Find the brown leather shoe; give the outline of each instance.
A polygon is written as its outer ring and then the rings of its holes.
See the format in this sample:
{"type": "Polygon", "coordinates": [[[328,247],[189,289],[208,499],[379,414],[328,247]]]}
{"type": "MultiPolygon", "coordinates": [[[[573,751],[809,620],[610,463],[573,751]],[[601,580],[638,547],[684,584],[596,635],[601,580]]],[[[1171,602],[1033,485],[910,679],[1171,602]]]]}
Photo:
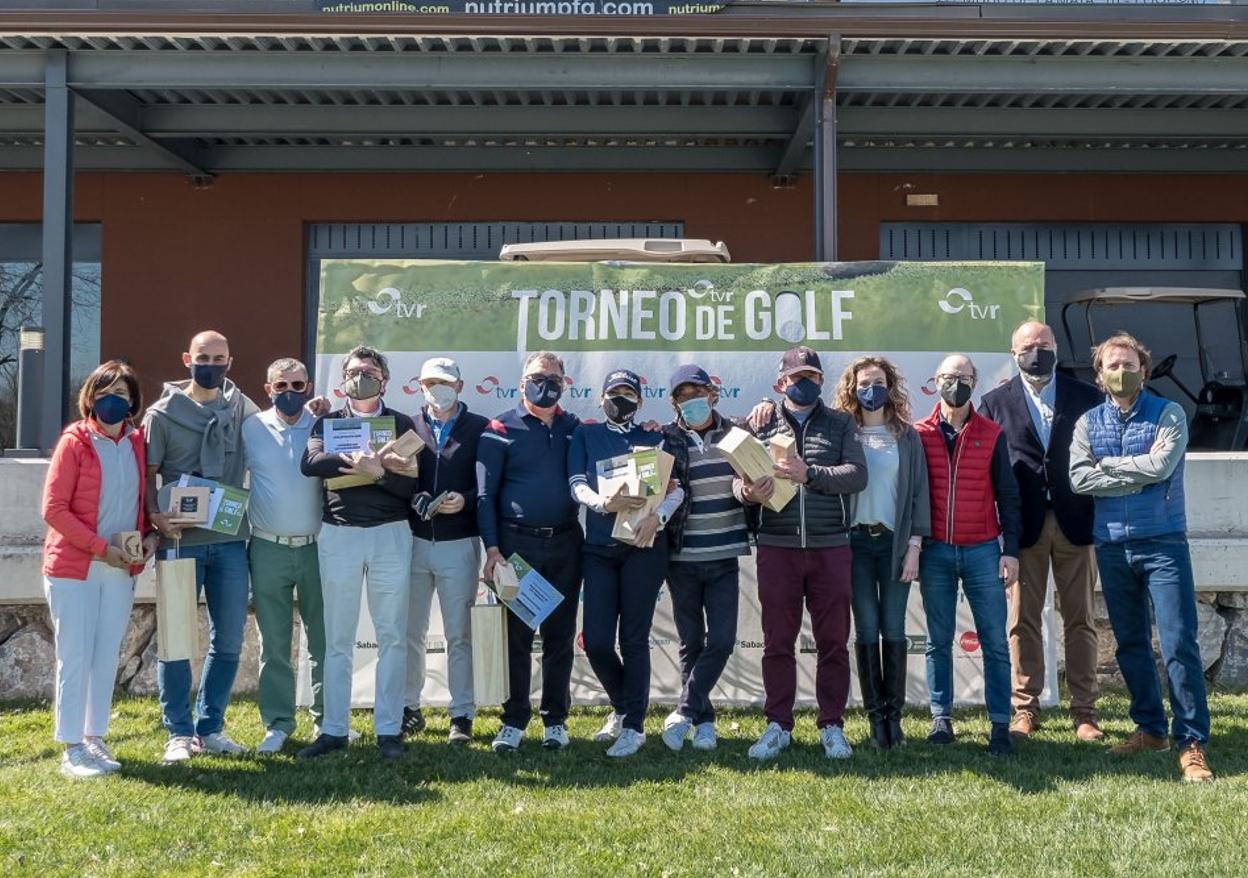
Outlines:
{"type": "Polygon", "coordinates": [[[1040,728],[1041,724],[1037,715],[1031,711],[1023,709],[1016,712],[1010,724],[1009,731],[1012,736],[1020,738],[1027,738],[1040,728]]]}
{"type": "Polygon", "coordinates": [[[1126,756],[1149,752],[1162,752],[1169,749],[1169,742],[1167,738],[1154,736],[1138,728],[1124,743],[1110,747],[1113,754],[1126,756]]]}
{"type": "Polygon", "coordinates": [[[1206,756],[1200,745],[1193,742],[1181,747],[1179,761],[1182,772],[1183,781],[1193,783],[1208,782],[1214,780],[1214,776],[1207,763],[1206,756]]]}
{"type": "Polygon", "coordinates": [[[1101,741],[1104,737],[1104,733],[1100,728],[1094,715],[1088,714],[1074,717],[1073,722],[1078,740],[1085,742],[1094,742],[1101,741]]]}

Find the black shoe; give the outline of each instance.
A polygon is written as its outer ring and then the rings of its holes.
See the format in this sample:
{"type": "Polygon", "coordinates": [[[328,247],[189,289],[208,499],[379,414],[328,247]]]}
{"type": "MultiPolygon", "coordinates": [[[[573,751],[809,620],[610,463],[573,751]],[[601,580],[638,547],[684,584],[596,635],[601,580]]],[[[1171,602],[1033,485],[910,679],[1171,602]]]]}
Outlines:
{"type": "Polygon", "coordinates": [[[308,746],[296,752],[296,759],[301,760],[316,758],[338,750],[342,750],[347,748],[349,741],[348,736],[334,736],[326,734],[321,734],[308,746]]]}
{"type": "Polygon", "coordinates": [[[952,743],[956,736],[952,722],[949,717],[934,717],[931,726],[927,739],[928,743],[938,745],[947,745],[952,743]]]}
{"type": "Polygon", "coordinates": [[[907,677],[906,673],[909,648],[909,641],[885,641],[882,645],[882,670],[884,707],[887,718],[888,733],[891,746],[896,747],[904,746],[905,738],[901,722],[902,713],[905,704],[907,677]]]}
{"type": "Polygon", "coordinates": [[[877,749],[889,749],[890,745],[883,696],[883,685],[881,663],[881,651],[878,643],[856,643],[855,648],[856,662],[864,710],[867,715],[870,726],[870,744],[877,749]]]}
{"type": "Polygon", "coordinates": [[[448,743],[462,746],[472,741],[472,729],[473,723],[471,718],[467,717],[453,717],[450,722],[450,728],[448,738],[448,743]]]}
{"type": "Polygon", "coordinates": [[[401,735],[377,735],[377,746],[382,758],[390,760],[402,758],[404,751],[401,735]]]}
{"type": "Polygon", "coordinates": [[[1013,754],[1013,745],[1008,723],[993,722],[991,731],[987,751],[990,756],[1009,756],[1013,754]]]}
{"type": "Polygon", "coordinates": [[[413,708],[405,707],[401,727],[401,734],[402,738],[409,738],[419,733],[425,729],[426,725],[426,721],[420,708],[413,708]]]}

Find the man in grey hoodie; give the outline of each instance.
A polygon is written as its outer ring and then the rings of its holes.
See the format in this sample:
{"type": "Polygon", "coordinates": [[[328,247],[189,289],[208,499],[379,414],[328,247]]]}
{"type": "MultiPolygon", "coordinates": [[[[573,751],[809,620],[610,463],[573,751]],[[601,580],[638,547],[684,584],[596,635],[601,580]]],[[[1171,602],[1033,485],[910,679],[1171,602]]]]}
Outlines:
{"type": "Polygon", "coordinates": [[[162,536],[161,557],[169,557],[176,548],[179,557],[195,559],[197,587],[205,596],[209,617],[210,645],[204,662],[194,714],[189,703],[192,678],[189,660],[158,662],[157,677],[163,724],[170,734],[163,759],[167,763],[184,761],[201,752],[237,755],[246,751],[224,733],[224,716],[237,671],[247,611],[249,578],[246,545],[249,527],[245,517],[237,534],[224,534],[197,527],[188,528],[171,522],[167,506],[170,489],[184,473],[238,488],[243,488],[245,465],[241,434],[242,421],[259,410],[226,376],[232,362],[227,338],[213,330],[196,334],[182,358],[191,378],[165,384],[161,398],[146,411],[143,421],[147,445],[147,504],[150,517],[162,536]],[[157,492],[157,476],[164,488],[157,492]]]}

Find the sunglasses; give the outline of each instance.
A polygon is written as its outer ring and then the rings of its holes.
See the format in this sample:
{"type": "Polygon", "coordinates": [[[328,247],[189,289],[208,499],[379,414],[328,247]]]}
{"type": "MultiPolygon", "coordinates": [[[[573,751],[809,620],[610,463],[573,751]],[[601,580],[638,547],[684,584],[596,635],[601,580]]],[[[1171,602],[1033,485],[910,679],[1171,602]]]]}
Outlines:
{"type": "Polygon", "coordinates": [[[306,391],[309,382],[296,380],[297,381],[279,381],[271,383],[271,387],[274,393],[281,393],[288,390],[300,393],[306,391]]]}

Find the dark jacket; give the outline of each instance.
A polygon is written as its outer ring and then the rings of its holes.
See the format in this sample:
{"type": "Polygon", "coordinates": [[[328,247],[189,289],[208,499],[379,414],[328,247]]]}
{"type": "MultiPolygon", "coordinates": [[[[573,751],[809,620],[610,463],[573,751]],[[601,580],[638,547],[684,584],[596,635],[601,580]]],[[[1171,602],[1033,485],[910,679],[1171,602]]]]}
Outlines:
{"type": "MultiPolygon", "coordinates": [[[[339,491],[324,488],[323,522],[343,526],[370,527],[408,519],[411,501],[416,485],[416,479],[395,474],[387,471],[381,479],[373,484],[346,488],[339,491]]],[[[324,452],[324,420],[353,416],[345,407],[317,419],[313,427],[301,463],[301,471],[306,476],[328,479],[338,476],[343,465],[341,455],[324,452]]],[[[384,406],[375,417],[394,416],[397,436],[415,427],[410,417],[384,406]]]]}
{"type": "MultiPolygon", "coordinates": [[[[674,457],[673,476],[684,491],[685,500],[677,508],[665,527],[670,552],[674,555],[683,549],[684,531],[694,500],[693,491],[689,476],[689,433],[678,420],[662,427],[663,448],[674,457]]],[[[710,446],[715,446],[732,427],[749,429],[743,420],[727,417],[713,410],[713,425],[702,438],[710,446]]]]}
{"type": "Polygon", "coordinates": [[[477,484],[476,463],[478,444],[488,422],[487,418],[469,411],[461,401],[459,412],[452,425],[444,446],[439,450],[429,421],[422,410],[413,418],[415,431],[426,444],[418,456],[419,468],[417,491],[412,500],[412,513],[409,519],[414,537],[432,541],[447,541],[479,536],[476,503],[477,484]],[[455,514],[436,514],[426,521],[424,515],[430,500],[449,489],[464,496],[465,506],[455,514]]]}
{"type": "Polygon", "coordinates": [[[865,458],[852,416],[827,407],[819,400],[803,425],[797,421],[782,404],[774,408],[770,420],[760,429],[753,431],[763,442],[780,433],[796,436],[797,454],[810,468],[807,484],[798,486],[798,494],[779,513],[761,506],[757,520],[757,544],[793,548],[824,548],[848,545],[848,532],[851,521],[849,496],[866,488],[868,477],[865,458]]]}
{"type": "Polygon", "coordinates": [[[1021,548],[1028,548],[1038,541],[1048,508],[1052,508],[1061,531],[1072,544],[1086,546],[1092,543],[1094,504],[1092,498],[1072,493],[1069,473],[1070,447],[1075,424],[1083,414],[1104,401],[1104,395],[1092,385],[1060,374],[1056,375],[1055,401],[1049,446],[1047,453],[1034,427],[1020,375],[983,396],[979,412],[1000,425],[1005,436],[1013,471],[1020,490],[1022,514],[1021,548]]]}

